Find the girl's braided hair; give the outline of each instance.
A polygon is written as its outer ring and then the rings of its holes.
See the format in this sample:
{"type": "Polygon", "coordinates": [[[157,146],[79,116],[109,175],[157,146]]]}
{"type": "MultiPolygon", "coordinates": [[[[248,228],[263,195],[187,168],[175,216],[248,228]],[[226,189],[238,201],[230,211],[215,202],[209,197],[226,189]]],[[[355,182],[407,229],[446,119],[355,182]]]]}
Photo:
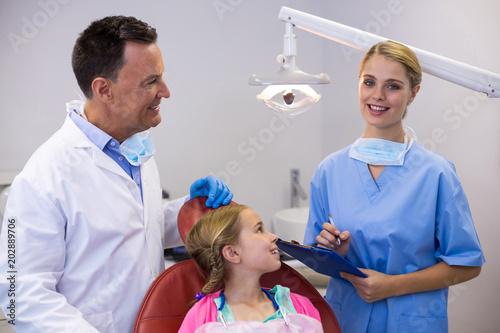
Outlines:
{"type": "Polygon", "coordinates": [[[202,294],[206,295],[215,291],[223,287],[223,281],[227,273],[225,270],[224,259],[222,253],[224,246],[237,244],[241,227],[239,221],[240,213],[244,210],[250,208],[244,205],[229,205],[220,207],[206,214],[197,222],[189,233],[186,240],[186,250],[196,262],[200,268],[206,272],[209,277],[207,282],[202,289],[202,294]]]}

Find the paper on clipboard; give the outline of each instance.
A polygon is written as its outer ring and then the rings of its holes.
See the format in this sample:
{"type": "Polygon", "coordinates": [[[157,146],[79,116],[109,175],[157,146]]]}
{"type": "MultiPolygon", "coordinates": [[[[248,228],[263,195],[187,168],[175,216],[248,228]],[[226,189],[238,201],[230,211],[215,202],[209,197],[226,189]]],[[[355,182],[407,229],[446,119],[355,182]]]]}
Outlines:
{"type": "Polygon", "coordinates": [[[319,273],[333,277],[340,278],[340,272],[344,271],[350,273],[363,277],[367,277],[367,276],[347,260],[332,250],[321,247],[301,245],[297,242],[289,242],[279,239],[278,239],[277,244],[278,248],[285,252],[289,255],[303,263],[315,271],[319,273]]]}

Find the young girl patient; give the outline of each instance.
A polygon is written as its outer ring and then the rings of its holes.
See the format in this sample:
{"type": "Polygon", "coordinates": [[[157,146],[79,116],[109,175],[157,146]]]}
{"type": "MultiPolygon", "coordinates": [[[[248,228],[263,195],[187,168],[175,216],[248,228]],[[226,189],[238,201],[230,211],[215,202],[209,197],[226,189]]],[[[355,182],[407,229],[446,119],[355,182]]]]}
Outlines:
{"type": "Polygon", "coordinates": [[[208,213],[196,223],[186,239],[186,249],[201,268],[209,274],[209,280],[197,296],[198,301],[187,313],[179,332],[234,332],[323,332],[319,313],[307,298],[290,292],[288,288],[278,285],[270,290],[261,288],[259,280],[263,274],[278,270],[281,265],[276,236],[265,229],[263,223],[255,211],[244,205],[233,205],[221,207],[208,213]]]}

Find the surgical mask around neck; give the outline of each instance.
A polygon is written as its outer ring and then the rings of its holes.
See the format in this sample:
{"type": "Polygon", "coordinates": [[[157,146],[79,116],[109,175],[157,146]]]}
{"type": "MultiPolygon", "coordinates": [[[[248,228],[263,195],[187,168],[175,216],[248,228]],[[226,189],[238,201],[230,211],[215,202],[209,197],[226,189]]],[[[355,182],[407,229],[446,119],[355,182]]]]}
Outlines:
{"type": "Polygon", "coordinates": [[[81,116],[86,120],[87,120],[87,118],[84,112],[85,106],[85,102],[81,100],[72,100],[66,103],[66,110],[68,113],[72,112],[76,112],[77,114],[81,116]]]}
{"type": "Polygon", "coordinates": [[[148,131],[146,131],[135,134],[121,143],[119,149],[122,154],[128,161],[131,165],[138,166],[150,159],[155,153],[155,148],[151,139],[150,135],[148,131]]]}
{"type": "Polygon", "coordinates": [[[405,156],[411,147],[414,141],[413,139],[408,142],[408,138],[405,134],[405,139],[403,144],[396,142],[374,138],[359,138],[351,147],[349,153],[349,157],[371,165],[382,165],[401,166],[403,165],[405,156]]]}

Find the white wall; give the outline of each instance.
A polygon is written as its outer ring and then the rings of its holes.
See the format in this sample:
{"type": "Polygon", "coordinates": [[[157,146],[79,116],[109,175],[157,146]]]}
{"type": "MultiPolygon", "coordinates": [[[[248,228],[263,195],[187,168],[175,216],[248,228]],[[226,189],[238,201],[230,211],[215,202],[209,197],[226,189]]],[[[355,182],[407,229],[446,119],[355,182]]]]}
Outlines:
{"type": "MultiPolygon", "coordinates": [[[[163,1],[145,0],[141,2],[62,0],[18,1],[0,0],[0,61],[2,110],[0,114],[0,171],[19,170],[36,148],[61,126],[65,115],[64,102],[77,98],[73,89],[79,90],[71,70],[70,57],[75,38],[92,20],[115,14],[133,15],[157,27],[166,70],[165,78],[173,97],[162,102],[163,123],[152,130],[163,187],[176,197],[186,194],[192,181],[209,173],[215,173],[227,182],[235,194],[235,201],[252,206],[268,225],[273,212],[289,206],[290,168],[300,168],[302,186],[308,191],[308,183],[319,161],[328,154],[347,145],[362,134],[363,123],[358,111],[357,90],[357,73],[362,54],[306,32],[298,31],[298,64],[302,70],[312,73],[327,72],[334,83],[319,89],[323,99],[310,111],[290,121],[283,121],[254,99],[261,89],[246,85],[250,74],[269,74],[279,70],[274,58],[281,52],[284,26],[276,17],[282,4],[362,29],[373,29],[381,35],[499,73],[498,19],[493,16],[500,11],[500,4],[494,1],[440,0],[305,1],[231,0],[163,1]]],[[[500,265],[494,255],[500,251],[497,244],[500,189],[500,156],[498,128],[500,113],[498,100],[486,100],[465,88],[425,75],[422,88],[409,113],[407,123],[415,129],[421,142],[454,162],[469,198],[477,229],[487,261],[479,278],[450,290],[450,332],[494,332],[500,324],[495,312],[500,304],[496,277],[500,276],[500,265]],[[438,140],[432,133],[438,131],[443,133],[438,140]]]]}
{"type": "MultiPolygon", "coordinates": [[[[500,214],[500,142],[499,138],[500,112],[500,99],[488,99],[471,91],[428,75],[424,75],[421,89],[410,109],[405,123],[415,130],[420,142],[454,162],[468,197],[476,227],[487,260],[479,278],[451,288],[449,300],[450,332],[498,332],[500,321],[497,310],[500,306],[500,289],[496,283],[500,273],[500,262],[497,257],[500,250],[498,239],[500,214]]],[[[329,19],[455,59],[500,74],[500,45],[495,34],[500,30],[498,18],[500,2],[485,0],[480,1],[450,0],[433,1],[389,0],[370,1],[332,1],[327,14],[329,19]]],[[[327,42],[324,58],[324,68],[334,81],[324,91],[322,153],[323,157],[347,145],[363,133],[364,122],[359,113],[357,94],[357,76],[363,53],[342,47],[334,42],[327,42]]]]}
{"type": "MultiPolygon", "coordinates": [[[[302,184],[306,189],[319,159],[321,141],[320,132],[312,130],[320,128],[322,115],[320,106],[297,120],[285,121],[279,119],[254,98],[262,89],[246,84],[250,74],[269,74],[279,70],[279,64],[274,60],[281,51],[285,26],[277,19],[279,8],[284,4],[304,10],[323,12],[324,4],[307,5],[300,1],[186,1],[147,1],[141,2],[58,0],[48,0],[16,2],[1,0],[0,23],[3,33],[0,41],[2,82],[0,96],[4,107],[0,115],[0,140],[16,143],[0,145],[4,157],[0,162],[0,170],[13,170],[21,168],[36,148],[61,126],[65,115],[65,102],[78,97],[73,89],[79,90],[72,72],[70,58],[74,43],[78,35],[92,20],[115,14],[133,15],[155,26],[159,33],[159,45],[162,51],[166,69],[165,79],[171,91],[171,98],[162,102],[162,124],[151,131],[157,150],[157,159],[163,186],[174,198],[186,194],[192,181],[213,172],[227,182],[235,194],[235,201],[247,204],[255,208],[266,222],[270,221],[273,211],[289,206],[290,168],[300,168],[302,172],[302,184]]],[[[322,51],[301,56],[303,67],[314,72],[321,70],[322,51]]],[[[303,39],[300,43],[304,50],[311,49],[320,50],[323,41],[319,37],[303,39]]]]}

